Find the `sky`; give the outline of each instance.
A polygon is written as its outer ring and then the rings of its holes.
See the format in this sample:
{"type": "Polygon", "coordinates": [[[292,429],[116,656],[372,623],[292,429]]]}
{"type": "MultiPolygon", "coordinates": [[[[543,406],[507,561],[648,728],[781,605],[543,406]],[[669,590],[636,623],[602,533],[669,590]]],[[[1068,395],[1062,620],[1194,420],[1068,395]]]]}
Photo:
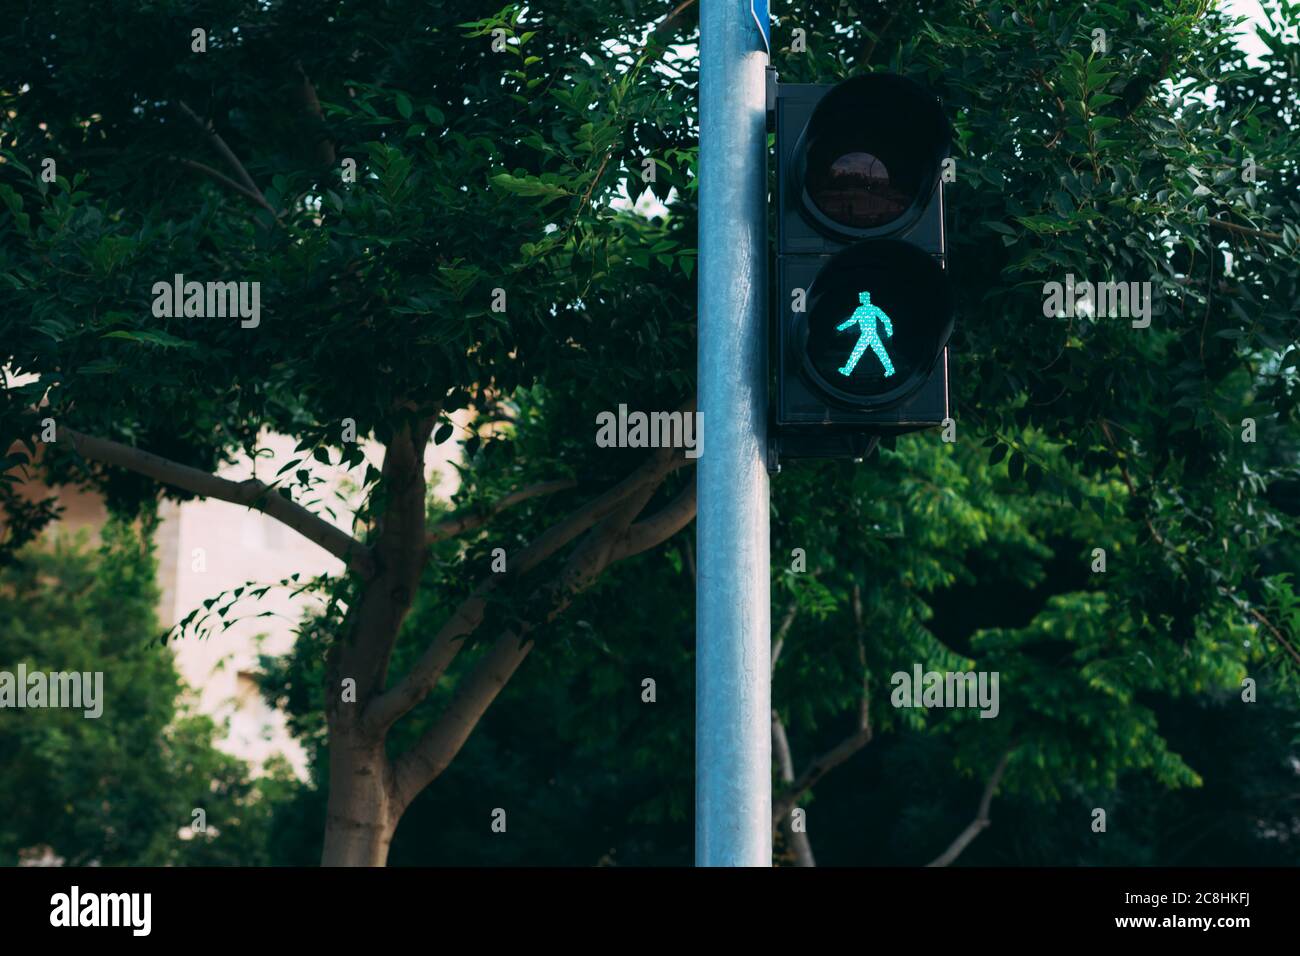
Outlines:
{"type": "Polygon", "coordinates": [[[1255,33],[1256,25],[1268,23],[1268,21],[1258,0],[1222,0],[1221,7],[1232,15],[1249,17],[1250,21],[1242,25],[1239,32],[1238,46],[1249,54],[1249,65],[1253,67],[1262,66],[1260,55],[1267,52],[1267,48],[1255,33]]]}

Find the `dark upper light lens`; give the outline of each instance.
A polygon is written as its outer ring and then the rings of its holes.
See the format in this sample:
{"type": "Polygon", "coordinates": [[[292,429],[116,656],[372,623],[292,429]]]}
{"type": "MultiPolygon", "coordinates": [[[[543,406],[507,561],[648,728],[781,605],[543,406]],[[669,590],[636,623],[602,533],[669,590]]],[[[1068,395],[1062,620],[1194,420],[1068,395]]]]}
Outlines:
{"type": "Polygon", "coordinates": [[[860,229],[876,228],[898,219],[912,203],[913,196],[893,180],[885,163],[874,154],[849,147],[849,151],[809,172],[807,188],[811,199],[827,217],[838,223],[860,229]]]}
{"type": "Polygon", "coordinates": [[[950,127],[936,100],[918,84],[894,75],[869,75],[841,83],[820,102],[809,122],[802,145],[803,181],[806,199],[829,226],[864,231],[882,228],[898,221],[930,196],[950,140],[950,127]]]}

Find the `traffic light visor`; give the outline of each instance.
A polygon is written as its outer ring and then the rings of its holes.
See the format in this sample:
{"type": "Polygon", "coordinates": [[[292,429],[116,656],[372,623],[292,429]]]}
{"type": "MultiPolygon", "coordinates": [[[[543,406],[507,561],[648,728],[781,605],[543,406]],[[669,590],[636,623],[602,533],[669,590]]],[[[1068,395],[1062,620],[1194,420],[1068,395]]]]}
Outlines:
{"type": "Polygon", "coordinates": [[[815,109],[797,147],[798,183],[802,183],[804,207],[818,226],[833,233],[861,237],[884,234],[911,223],[931,196],[951,140],[951,128],[936,98],[915,82],[894,74],[874,74],[847,80],[828,92],[815,109]]]}

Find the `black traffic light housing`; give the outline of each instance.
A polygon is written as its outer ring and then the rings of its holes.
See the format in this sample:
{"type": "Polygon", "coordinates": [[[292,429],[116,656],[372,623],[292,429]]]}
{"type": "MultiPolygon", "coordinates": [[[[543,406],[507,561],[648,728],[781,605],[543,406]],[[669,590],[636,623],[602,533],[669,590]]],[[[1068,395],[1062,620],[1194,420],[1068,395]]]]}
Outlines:
{"type": "Polygon", "coordinates": [[[911,80],[891,74],[870,74],[833,85],[772,83],[771,104],[777,151],[777,294],[774,356],[776,392],[768,455],[772,467],[791,457],[861,458],[880,436],[940,425],[949,415],[947,342],[952,330],[954,302],[947,274],[942,171],[952,131],[937,99],[911,80]]]}

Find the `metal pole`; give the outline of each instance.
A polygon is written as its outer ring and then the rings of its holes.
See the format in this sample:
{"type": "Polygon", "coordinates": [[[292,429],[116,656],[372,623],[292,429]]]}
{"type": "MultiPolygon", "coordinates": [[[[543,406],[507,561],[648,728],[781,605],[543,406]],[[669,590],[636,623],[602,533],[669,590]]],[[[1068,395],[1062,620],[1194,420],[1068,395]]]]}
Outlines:
{"type": "Polygon", "coordinates": [[[701,0],[698,397],[706,438],[697,467],[696,865],[701,866],[771,866],[771,720],[770,697],[769,489],[765,460],[766,401],[766,153],[765,70],[768,60],[748,0],[701,0]]]}

